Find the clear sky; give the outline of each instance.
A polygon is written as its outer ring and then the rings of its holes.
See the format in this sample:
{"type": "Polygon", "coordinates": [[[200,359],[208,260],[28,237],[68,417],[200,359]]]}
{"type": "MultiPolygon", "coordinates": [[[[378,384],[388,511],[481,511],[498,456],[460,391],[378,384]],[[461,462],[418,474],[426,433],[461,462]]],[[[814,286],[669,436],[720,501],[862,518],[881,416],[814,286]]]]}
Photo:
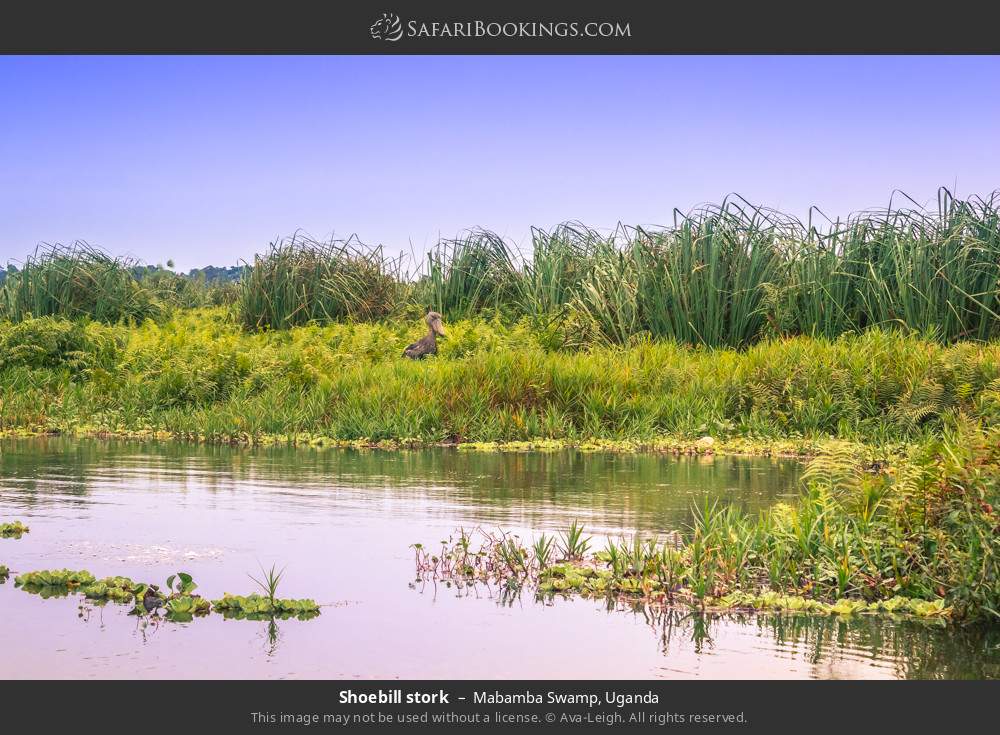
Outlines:
{"type": "Polygon", "coordinates": [[[39,242],[89,241],[114,254],[130,254],[153,264],[172,258],[179,269],[237,263],[299,227],[318,237],[356,235],[393,251],[423,251],[438,240],[474,226],[487,227],[525,245],[531,224],[546,227],[575,218],[593,226],[668,223],[674,208],[684,210],[736,191],[752,201],[803,216],[811,204],[835,215],[884,204],[895,188],[933,206],[938,186],[957,187],[959,195],[984,194],[1000,187],[1000,57],[4,57],[0,67],[0,264],[23,259],[39,242]]]}

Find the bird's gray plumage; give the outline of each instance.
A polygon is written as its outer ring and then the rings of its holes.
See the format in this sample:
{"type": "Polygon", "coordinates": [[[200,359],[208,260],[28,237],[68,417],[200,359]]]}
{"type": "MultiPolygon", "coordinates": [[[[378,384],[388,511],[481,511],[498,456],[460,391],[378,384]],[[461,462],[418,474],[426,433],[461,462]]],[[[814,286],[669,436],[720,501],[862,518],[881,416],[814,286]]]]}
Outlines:
{"type": "Polygon", "coordinates": [[[145,591],[142,601],[142,605],[147,612],[151,612],[163,606],[164,602],[152,587],[148,587],[145,591]]]}
{"type": "Polygon", "coordinates": [[[441,314],[430,310],[424,319],[427,324],[429,329],[428,334],[423,337],[419,340],[407,346],[403,353],[404,357],[412,359],[422,359],[428,355],[437,355],[437,336],[444,336],[445,334],[442,323],[442,318],[441,314]]]}

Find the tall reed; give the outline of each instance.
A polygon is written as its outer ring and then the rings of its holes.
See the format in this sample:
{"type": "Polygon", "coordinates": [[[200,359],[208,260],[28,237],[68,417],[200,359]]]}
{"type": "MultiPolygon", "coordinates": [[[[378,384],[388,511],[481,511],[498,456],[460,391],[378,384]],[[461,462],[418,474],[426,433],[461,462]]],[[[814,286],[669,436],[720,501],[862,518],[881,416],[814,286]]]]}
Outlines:
{"type": "Polygon", "coordinates": [[[295,234],[288,239],[273,243],[265,255],[256,257],[252,266],[240,281],[237,311],[244,326],[250,329],[283,328],[314,322],[333,322],[347,319],[374,320],[388,315],[397,304],[402,286],[399,271],[400,262],[385,255],[382,249],[365,247],[357,240],[321,242],[295,234]]]}
{"type": "Polygon", "coordinates": [[[443,240],[428,255],[425,272],[418,281],[414,290],[414,297],[418,303],[442,313],[451,319],[464,318],[486,311],[497,311],[512,305],[516,291],[516,282],[519,276],[515,263],[515,251],[500,235],[484,230],[474,230],[463,237],[451,240],[443,240]]]}
{"type": "Polygon", "coordinates": [[[0,290],[0,315],[12,321],[19,322],[31,317],[58,316],[72,319],[86,317],[109,323],[125,320],[139,321],[161,315],[161,306],[153,291],[138,283],[131,273],[137,262],[127,258],[113,258],[84,242],[78,241],[69,246],[44,244],[29,256],[17,272],[9,274],[0,290]]]}
{"type": "MultiPolygon", "coordinates": [[[[455,239],[441,240],[414,274],[404,268],[404,261],[356,240],[321,242],[297,235],[274,243],[247,268],[237,288],[236,310],[242,324],[250,330],[287,328],[312,322],[367,321],[432,308],[450,321],[488,315],[512,322],[526,316],[544,329],[548,346],[591,347],[654,338],[694,345],[743,348],[768,337],[801,335],[831,338],[876,327],[916,333],[943,342],[1000,338],[1000,193],[961,200],[941,188],[936,211],[927,211],[900,194],[885,209],[862,211],[843,220],[827,220],[815,209],[805,221],[753,205],[735,195],[684,214],[676,212],[671,227],[619,227],[606,234],[572,221],[550,230],[534,229],[527,255],[500,235],[479,228],[455,239]]],[[[229,302],[224,291],[209,293],[172,274],[133,278],[137,265],[80,244],[37,252],[19,272],[12,272],[0,291],[0,305],[9,320],[53,314],[113,321],[153,316],[161,304],[189,306],[229,302]]]]}

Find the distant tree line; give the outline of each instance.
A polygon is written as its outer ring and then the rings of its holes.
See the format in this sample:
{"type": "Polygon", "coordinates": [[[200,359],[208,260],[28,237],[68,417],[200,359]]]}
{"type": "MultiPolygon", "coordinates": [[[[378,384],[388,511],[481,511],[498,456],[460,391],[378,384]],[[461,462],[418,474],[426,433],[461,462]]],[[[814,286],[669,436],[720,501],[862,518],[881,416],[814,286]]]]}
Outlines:
{"type": "MultiPolygon", "coordinates": [[[[220,267],[211,265],[201,268],[194,268],[185,273],[175,273],[169,269],[173,264],[168,262],[168,268],[158,265],[135,266],[131,270],[133,275],[138,279],[162,272],[171,272],[175,275],[195,280],[202,280],[205,284],[218,283],[234,283],[239,281],[249,267],[245,265],[240,266],[220,267]]],[[[0,284],[4,283],[7,277],[18,272],[18,267],[9,262],[6,268],[0,266],[0,284]]]]}

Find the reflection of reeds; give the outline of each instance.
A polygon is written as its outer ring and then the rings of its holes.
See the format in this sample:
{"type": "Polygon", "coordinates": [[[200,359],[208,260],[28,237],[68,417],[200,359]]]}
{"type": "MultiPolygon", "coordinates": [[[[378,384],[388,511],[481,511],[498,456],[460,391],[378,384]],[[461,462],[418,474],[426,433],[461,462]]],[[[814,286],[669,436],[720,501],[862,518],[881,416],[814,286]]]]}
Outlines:
{"type": "MultiPolygon", "coordinates": [[[[632,615],[641,620],[655,637],[660,652],[679,666],[685,650],[700,654],[712,649],[718,634],[746,632],[754,637],[754,649],[759,651],[761,637],[771,642],[776,655],[800,659],[811,666],[818,676],[830,676],[826,669],[842,659],[853,660],[861,651],[867,663],[884,664],[900,679],[994,679],[1000,677],[1000,631],[990,626],[948,626],[940,619],[901,618],[893,615],[835,616],[809,614],[732,611],[706,611],[632,598],[608,597],[600,601],[601,608],[610,616],[632,615]]],[[[486,597],[501,607],[510,607],[525,600],[547,606],[570,603],[558,597],[525,595],[523,587],[495,586],[483,581],[454,580],[449,583],[427,577],[409,585],[418,592],[435,596],[439,591],[438,582],[457,597],[486,597]]]]}
{"type": "Polygon", "coordinates": [[[658,638],[661,652],[667,657],[689,646],[696,654],[711,647],[716,631],[727,629],[745,629],[767,636],[777,648],[817,667],[835,663],[842,655],[849,658],[863,650],[868,660],[889,664],[897,677],[909,679],[948,679],[952,678],[991,679],[1000,675],[1000,661],[995,654],[1000,635],[995,628],[971,627],[943,627],[938,622],[875,616],[835,617],[793,614],[706,613],[626,601],[616,605],[610,612],[634,614],[641,617],[658,638]]]}

